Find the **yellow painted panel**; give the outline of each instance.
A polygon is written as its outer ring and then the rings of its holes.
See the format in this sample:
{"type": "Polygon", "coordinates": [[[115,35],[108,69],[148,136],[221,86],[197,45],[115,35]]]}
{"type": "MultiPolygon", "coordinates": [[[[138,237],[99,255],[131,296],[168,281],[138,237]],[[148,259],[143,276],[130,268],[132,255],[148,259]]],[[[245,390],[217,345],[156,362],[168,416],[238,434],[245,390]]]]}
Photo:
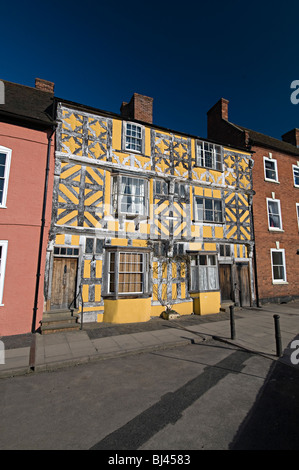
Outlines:
{"type": "Polygon", "coordinates": [[[216,198],[221,198],[221,191],[219,190],[215,190],[214,188],[213,193],[213,197],[216,198]]]}
{"type": "Polygon", "coordinates": [[[205,188],[204,191],[204,196],[207,197],[212,197],[212,189],[210,188],[205,188]]]}
{"type": "MultiPolygon", "coordinates": [[[[93,225],[95,228],[96,226],[97,228],[98,222],[92,214],[86,211],[84,211],[84,217],[90,221],[93,225]]],[[[90,227],[90,225],[85,222],[84,223],[84,227],[90,227]]]]}
{"type": "Polygon", "coordinates": [[[107,299],[104,300],[104,316],[103,321],[111,323],[121,323],[144,322],[150,320],[151,312],[151,299],[149,298],[144,299],[140,298],[134,299],[119,299],[115,300],[107,299]]]}
{"type": "Polygon", "coordinates": [[[126,239],[112,239],[111,241],[111,245],[116,246],[127,246],[128,240],[126,239]]]}
{"type": "Polygon", "coordinates": [[[237,236],[236,232],[237,228],[235,225],[227,234],[227,239],[232,238],[234,238],[234,240],[237,236]]]}
{"type": "Polygon", "coordinates": [[[189,243],[189,249],[193,251],[202,251],[203,248],[202,243],[196,242],[193,242],[189,243]]]}
{"type": "Polygon", "coordinates": [[[90,278],[90,260],[85,260],[84,263],[84,272],[83,277],[86,278],[90,278]]]}
{"type": "Polygon", "coordinates": [[[78,235],[72,235],[71,244],[71,245],[78,246],[80,241],[80,236],[78,235]]]}
{"type": "Polygon", "coordinates": [[[186,295],[186,290],[185,283],[181,283],[181,298],[184,299],[185,299],[186,295]]]}
{"type": "Polygon", "coordinates": [[[145,130],[145,155],[149,156],[150,158],[151,154],[151,132],[150,128],[146,127],[145,130]]]}
{"type": "Polygon", "coordinates": [[[156,279],[158,278],[158,264],[157,262],[153,262],[153,278],[156,279]]]}
{"type": "Polygon", "coordinates": [[[198,238],[200,234],[200,230],[199,226],[191,225],[191,231],[192,237],[194,237],[198,238]]]}
{"type": "Polygon", "coordinates": [[[112,141],[112,148],[115,149],[121,149],[121,141],[122,125],[122,121],[114,119],[113,122],[112,141]]]}
{"type": "Polygon", "coordinates": [[[165,279],[167,278],[167,263],[162,263],[162,278],[165,279]]]}
{"type": "Polygon", "coordinates": [[[88,302],[89,296],[89,286],[87,285],[83,285],[82,290],[83,302],[88,302]]]}
{"type": "MultiPolygon", "coordinates": [[[[172,299],[175,300],[177,299],[177,286],[174,282],[172,285],[172,299]]],[[[182,295],[182,299],[184,298],[182,295]]]]}
{"type": "Polygon", "coordinates": [[[101,284],[96,284],[95,287],[95,301],[98,302],[101,300],[101,284]]]}
{"type": "MultiPolygon", "coordinates": [[[[75,204],[78,204],[79,202],[78,198],[63,184],[59,184],[59,189],[66,197],[65,203],[66,201],[67,203],[67,199],[68,199],[75,204]]],[[[73,190],[77,192],[79,191],[79,188],[74,187],[73,190]]]]}
{"type": "Polygon", "coordinates": [[[203,237],[206,238],[211,238],[212,236],[212,227],[206,226],[204,226],[203,229],[203,237]]]}
{"type": "MultiPolygon", "coordinates": [[[[75,210],[70,213],[66,215],[66,216],[59,220],[57,222],[58,225],[61,225],[68,224],[66,223],[78,214],[78,211],[75,210]]],[[[63,213],[64,211],[64,209],[58,209],[57,214],[59,219],[59,215],[63,213]]],[[[74,226],[77,225],[77,222],[75,222],[70,225],[74,226]]]]}
{"type": "Polygon", "coordinates": [[[76,128],[76,132],[82,133],[82,123],[83,119],[81,115],[82,121],[78,120],[77,119],[75,114],[73,113],[68,117],[64,117],[67,115],[67,111],[63,111],[63,116],[62,127],[67,130],[69,130],[69,127],[65,125],[65,123],[69,124],[72,130],[75,130],[76,128]]]}
{"type": "Polygon", "coordinates": [[[108,221],[107,227],[109,231],[114,231],[118,232],[119,227],[118,222],[119,221],[108,221]]]}
{"type": "Polygon", "coordinates": [[[207,251],[216,251],[216,243],[204,243],[204,250],[207,251]]]}
{"type": "Polygon", "coordinates": [[[64,245],[65,241],[65,235],[61,234],[57,234],[56,236],[55,243],[58,245],[64,245]]]}
{"type": "Polygon", "coordinates": [[[175,263],[172,263],[172,277],[174,280],[177,276],[177,267],[175,263]]]}
{"type": "MultiPolygon", "coordinates": [[[[64,171],[62,167],[68,164],[63,164],[61,165],[62,169],[60,176],[60,179],[64,179],[67,178],[81,169],[81,166],[79,165],[75,165],[71,167],[64,171]]],[[[80,180],[80,175],[79,178],[80,180]]]]}
{"type": "Polygon", "coordinates": [[[96,276],[97,278],[101,278],[102,276],[102,260],[96,260],[96,276]]]}
{"type": "Polygon", "coordinates": [[[125,227],[126,225],[126,233],[131,232],[135,232],[135,226],[134,222],[133,222],[129,221],[131,222],[126,222],[125,227]]]}
{"type": "Polygon", "coordinates": [[[194,194],[199,196],[203,196],[203,188],[201,187],[197,187],[197,185],[194,189],[194,194]]]}
{"type": "Polygon", "coordinates": [[[193,299],[193,310],[195,314],[202,315],[212,314],[219,313],[220,309],[220,292],[219,291],[215,292],[205,292],[193,294],[190,294],[193,299]]]}
{"type": "Polygon", "coordinates": [[[218,238],[223,238],[223,227],[215,227],[215,237],[218,238]]]}

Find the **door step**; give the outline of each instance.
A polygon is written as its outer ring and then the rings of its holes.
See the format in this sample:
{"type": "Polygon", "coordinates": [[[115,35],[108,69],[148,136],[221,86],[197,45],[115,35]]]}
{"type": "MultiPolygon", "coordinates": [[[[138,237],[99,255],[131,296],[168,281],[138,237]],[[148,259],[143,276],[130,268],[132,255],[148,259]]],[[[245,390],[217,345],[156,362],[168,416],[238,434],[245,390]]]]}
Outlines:
{"type": "Polygon", "coordinates": [[[41,323],[41,334],[47,334],[61,332],[79,330],[81,325],[78,322],[79,316],[75,312],[72,316],[69,310],[55,310],[55,313],[51,312],[44,312],[43,317],[41,323]]]}

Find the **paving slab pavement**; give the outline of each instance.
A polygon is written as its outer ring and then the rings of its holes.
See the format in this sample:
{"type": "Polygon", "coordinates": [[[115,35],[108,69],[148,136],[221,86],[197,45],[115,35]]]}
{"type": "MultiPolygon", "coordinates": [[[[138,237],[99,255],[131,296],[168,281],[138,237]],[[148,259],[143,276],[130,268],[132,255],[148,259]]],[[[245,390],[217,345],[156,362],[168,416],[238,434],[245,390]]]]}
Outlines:
{"type": "Polygon", "coordinates": [[[180,346],[187,344],[207,341],[212,338],[247,349],[256,353],[265,355],[274,360],[278,359],[274,320],[274,315],[279,315],[279,321],[282,351],[287,351],[291,354],[290,343],[299,333],[299,301],[292,301],[286,304],[266,304],[261,308],[235,308],[234,313],[236,339],[231,339],[231,325],[229,313],[221,313],[202,317],[195,315],[183,316],[178,319],[169,321],[156,318],[144,323],[119,325],[99,324],[85,324],[83,330],[57,333],[46,335],[35,334],[18,337],[4,337],[0,338],[4,344],[5,350],[4,364],[0,363],[0,378],[53,370],[63,367],[76,365],[96,360],[101,360],[121,355],[141,353],[158,349],[180,346]]]}

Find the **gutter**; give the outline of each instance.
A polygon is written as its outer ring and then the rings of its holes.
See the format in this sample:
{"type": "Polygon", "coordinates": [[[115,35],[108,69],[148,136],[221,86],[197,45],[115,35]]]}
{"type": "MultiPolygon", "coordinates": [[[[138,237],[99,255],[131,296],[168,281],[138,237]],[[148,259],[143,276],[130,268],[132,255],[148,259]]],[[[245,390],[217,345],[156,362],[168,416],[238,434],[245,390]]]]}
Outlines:
{"type": "Polygon", "coordinates": [[[48,186],[50,163],[50,157],[52,137],[56,129],[55,124],[51,133],[48,137],[47,158],[45,174],[44,192],[43,201],[42,215],[41,222],[40,237],[37,268],[36,279],[35,295],[33,311],[32,325],[31,332],[34,333],[36,332],[36,321],[38,306],[37,308],[38,302],[39,289],[41,270],[42,251],[44,234],[45,224],[46,203],[47,201],[48,186]]]}

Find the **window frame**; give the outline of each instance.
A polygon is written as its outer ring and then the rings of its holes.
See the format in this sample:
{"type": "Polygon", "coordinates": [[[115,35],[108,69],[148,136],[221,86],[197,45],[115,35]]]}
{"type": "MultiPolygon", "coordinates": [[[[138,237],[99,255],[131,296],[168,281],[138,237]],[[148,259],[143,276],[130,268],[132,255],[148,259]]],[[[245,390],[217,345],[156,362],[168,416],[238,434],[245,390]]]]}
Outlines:
{"type": "Polygon", "coordinates": [[[263,158],[264,166],[264,177],[265,181],[269,182],[273,182],[277,183],[279,182],[278,178],[278,174],[277,161],[278,160],[264,156],[263,158]],[[270,171],[275,171],[275,179],[267,177],[266,174],[266,161],[273,163],[275,163],[274,164],[275,169],[270,171]]]}
{"type": "MultiPolygon", "coordinates": [[[[266,198],[267,204],[268,223],[268,227],[269,231],[283,231],[282,219],[281,210],[280,199],[266,198]],[[280,223],[280,227],[271,227],[270,224],[270,219],[269,206],[269,202],[272,202],[277,203],[278,207],[278,212],[280,223]]],[[[276,213],[275,215],[277,215],[276,213]]]]}
{"type": "Polygon", "coordinates": [[[220,288],[219,273],[219,264],[218,259],[217,252],[193,252],[189,251],[187,252],[190,257],[190,286],[189,291],[190,293],[207,292],[218,292],[220,288]],[[192,273],[196,270],[197,272],[197,279],[195,281],[199,284],[196,286],[194,286],[194,274],[192,273]],[[213,256],[215,264],[209,264],[208,259],[213,256]],[[192,258],[196,258],[197,260],[196,264],[192,266],[192,258]],[[206,257],[206,264],[201,263],[203,257],[206,257]],[[212,279],[214,276],[214,282],[216,286],[212,287],[212,279]],[[207,288],[203,287],[206,282],[207,288]]]}
{"type": "Polygon", "coordinates": [[[275,284],[285,284],[287,283],[286,268],[285,253],[285,249],[270,249],[271,255],[271,259],[272,279],[272,283],[275,284]],[[274,266],[283,266],[284,272],[284,279],[274,279],[274,266]],[[281,265],[274,265],[273,260],[273,253],[277,252],[276,253],[278,252],[282,254],[282,260],[283,264],[281,265]]]}
{"type": "Polygon", "coordinates": [[[149,181],[145,178],[140,177],[121,173],[116,173],[111,175],[112,180],[111,189],[111,197],[113,212],[116,217],[123,216],[127,218],[136,218],[134,217],[144,218],[148,217],[149,211],[149,181]],[[121,209],[122,201],[121,194],[121,190],[122,178],[129,178],[143,181],[144,185],[144,193],[143,198],[144,202],[143,206],[144,210],[144,213],[140,214],[141,213],[123,212],[121,209]]]}
{"type": "Polygon", "coordinates": [[[213,170],[221,172],[223,172],[223,146],[213,143],[202,140],[196,140],[196,166],[213,170]],[[206,152],[211,151],[204,148],[205,144],[206,144],[212,147],[212,164],[211,166],[206,164],[207,163],[206,158],[206,152]],[[216,148],[218,148],[219,146],[220,152],[220,168],[217,168],[217,160],[216,156],[217,156],[216,148]],[[199,149],[200,144],[201,145],[201,149],[199,149]]]}
{"type": "Polygon", "coordinates": [[[207,223],[214,224],[223,224],[224,222],[224,207],[223,200],[218,198],[214,198],[201,196],[194,195],[194,220],[197,222],[207,223]],[[212,207],[213,220],[209,220],[205,218],[206,212],[206,211],[211,209],[206,209],[206,201],[212,201],[213,209],[212,207]],[[202,199],[203,201],[203,219],[199,219],[198,214],[198,204],[197,199],[202,199]],[[215,202],[219,202],[221,206],[221,211],[215,211],[215,202]],[[219,221],[215,220],[215,213],[221,213],[221,221],[219,221]]]}
{"type": "MultiPolygon", "coordinates": [[[[127,297],[134,298],[139,298],[146,297],[150,296],[149,289],[149,250],[143,250],[139,248],[139,247],[135,249],[131,247],[127,249],[122,249],[118,248],[114,249],[107,249],[105,258],[107,269],[106,281],[104,297],[117,298],[123,298],[127,297]],[[142,255],[142,282],[142,291],[122,292],[119,291],[119,278],[120,274],[124,274],[126,272],[120,272],[120,260],[122,254],[133,254],[142,255]],[[114,276],[114,291],[111,290],[111,274],[115,275],[114,276]],[[111,270],[111,258],[112,254],[114,258],[114,271],[111,270]]],[[[136,274],[133,270],[131,273],[136,274]]],[[[128,271],[127,274],[130,274],[128,271]]]]}
{"type": "Polygon", "coordinates": [[[5,274],[7,257],[8,245],[8,241],[6,240],[0,240],[1,251],[0,264],[0,306],[4,306],[3,301],[4,288],[5,274]]]}
{"type": "Polygon", "coordinates": [[[297,165],[292,164],[294,165],[292,165],[293,177],[294,187],[299,188],[299,184],[296,184],[295,179],[295,170],[297,170],[298,172],[298,177],[299,179],[299,166],[297,165]]]}
{"type": "Polygon", "coordinates": [[[133,122],[129,121],[123,121],[122,136],[122,150],[125,152],[131,152],[140,154],[144,154],[145,152],[145,130],[144,126],[138,123],[133,122]],[[128,124],[130,126],[135,126],[140,129],[141,137],[136,137],[134,138],[140,140],[140,150],[128,147],[127,144],[127,138],[131,137],[133,136],[128,136],[127,132],[128,128],[128,124]]]}
{"type": "Polygon", "coordinates": [[[8,187],[10,171],[11,162],[12,150],[3,146],[0,145],[0,153],[2,153],[6,155],[5,168],[3,177],[0,177],[4,179],[2,201],[0,201],[0,208],[7,208],[7,199],[8,187]]]}

